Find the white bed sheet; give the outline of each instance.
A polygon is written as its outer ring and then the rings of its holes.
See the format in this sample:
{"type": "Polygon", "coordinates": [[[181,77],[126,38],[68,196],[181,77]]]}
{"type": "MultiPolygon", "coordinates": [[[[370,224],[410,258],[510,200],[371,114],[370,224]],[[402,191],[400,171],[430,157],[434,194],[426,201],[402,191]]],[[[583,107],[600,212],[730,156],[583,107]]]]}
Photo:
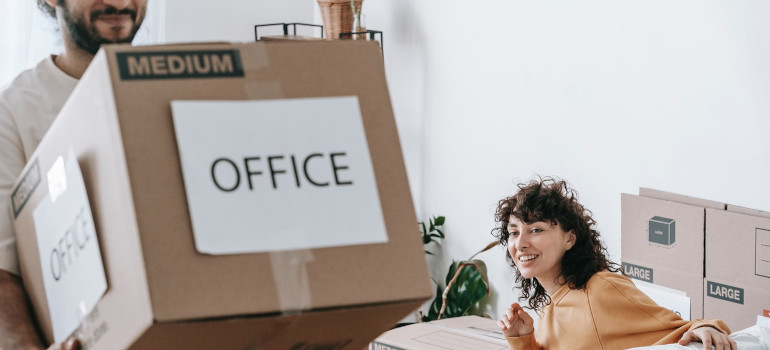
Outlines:
{"type": "MultiPolygon", "coordinates": [[[[770,350],[770,318],[758,316],[756,325],[750,327],[733,333],[729,336],[738,344],[738,350],[770,350]]],[[[686,346],[675,344],[660,345],[654,346],[638,347],[628,350],[703,350],[703,343],[691,343],[686,346]]]]}

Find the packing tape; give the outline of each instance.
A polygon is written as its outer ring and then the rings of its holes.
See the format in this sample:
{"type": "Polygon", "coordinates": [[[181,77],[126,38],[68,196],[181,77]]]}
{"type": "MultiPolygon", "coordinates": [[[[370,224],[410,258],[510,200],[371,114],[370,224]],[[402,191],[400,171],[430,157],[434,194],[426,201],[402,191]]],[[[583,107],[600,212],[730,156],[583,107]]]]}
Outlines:
{"type": "Polygon", "coordinates": [[[309,250],[296,250],[292,251],[281,251],[269,253],[274,280],[279,301],[279,309],[285,314],[296,314],[308,309],[311,307],[311,294],[307,268],[307,264],[314,260],[313,253],[309,250]]]}
{"type": "Polygon", "coordinates": [[[264,82],[256,82],[244,84],[244,88],[247,98],[252,100],[277,99],[281,99],[285,97],[280,83],[276,81],[266,81],[264,82]]]}
{"type": "MultiPolygon", "coordinates": [[[[285,97],[280,81],[254,81],[256,82],[244,83],[244,89],[246,97],[251,100],[274,99],[280,99],[285,97]]],[[[254,56],[253,60],[249,62],[248,67],[250,72],[253,72],[254,75],[259,75],[261,71],[266,71],[270,69],[270,62],[267,48],[263,47],[260,47],[251,52],[254,56]]]]}

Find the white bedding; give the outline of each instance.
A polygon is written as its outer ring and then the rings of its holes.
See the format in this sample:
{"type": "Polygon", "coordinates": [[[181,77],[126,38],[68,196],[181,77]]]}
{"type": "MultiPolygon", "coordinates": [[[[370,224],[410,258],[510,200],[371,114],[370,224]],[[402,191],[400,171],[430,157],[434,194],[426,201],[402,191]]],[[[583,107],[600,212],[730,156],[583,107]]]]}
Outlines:
{"type": "MultiPolygon", "coordinates": [[[[757,324],[748,328],[733,333],[729,336],[738,344],[738,350],[770,350],[770,319],[758,315],[757,324]]],[[[702,350],[704,346],[700,343],[691,343],[686,346],[675,344],[639,347],[628,350],[702,350]]]]}

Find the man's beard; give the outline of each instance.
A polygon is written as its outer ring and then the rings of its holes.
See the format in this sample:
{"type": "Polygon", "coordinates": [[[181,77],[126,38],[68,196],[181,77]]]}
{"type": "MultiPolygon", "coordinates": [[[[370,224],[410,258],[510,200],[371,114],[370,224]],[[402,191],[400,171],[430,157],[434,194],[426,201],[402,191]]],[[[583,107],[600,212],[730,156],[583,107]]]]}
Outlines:
{"type": "Polygon", "coordinates": [[[76,45],[94,56],[102,44],[111,43],[131,43],[142,22],[137,22],[137,11],[134,9],[127,9],[119,10],[110,6],[102,10],[94,11],[89,14],[91,26],[84,23],[83,18],[75,18],[70,11],[65,0],[59,0],[62,9],[65,24],[70,36],[76,45]],[[130,15],[134,24],[128,36],[124,38],[120,38],[115,40],[103,38],[93,24],[95,20],[99,15],[121,15],[125,14],[130,15]]]}

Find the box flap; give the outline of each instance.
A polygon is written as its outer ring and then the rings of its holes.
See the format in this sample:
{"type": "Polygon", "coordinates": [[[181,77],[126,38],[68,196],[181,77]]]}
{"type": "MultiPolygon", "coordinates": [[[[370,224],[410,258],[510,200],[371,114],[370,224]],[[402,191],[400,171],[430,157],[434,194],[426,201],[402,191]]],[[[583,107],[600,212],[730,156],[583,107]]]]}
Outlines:
{"type": "Polygon", "coordinates": [[[648,188],[640,187],[639,190],[639,195],[641,196],[666,200],[708,208],[719,209],[725,209],[726,204],[718,202],[684,195],[682,195],[648,188]]]}
{"type": "Polygon", "coordinates": [[[739,206],[727,204],[727,211],[745,214],[755,216],[770,218],[770,212],[754,209],[747,208],[739,206]]]}

